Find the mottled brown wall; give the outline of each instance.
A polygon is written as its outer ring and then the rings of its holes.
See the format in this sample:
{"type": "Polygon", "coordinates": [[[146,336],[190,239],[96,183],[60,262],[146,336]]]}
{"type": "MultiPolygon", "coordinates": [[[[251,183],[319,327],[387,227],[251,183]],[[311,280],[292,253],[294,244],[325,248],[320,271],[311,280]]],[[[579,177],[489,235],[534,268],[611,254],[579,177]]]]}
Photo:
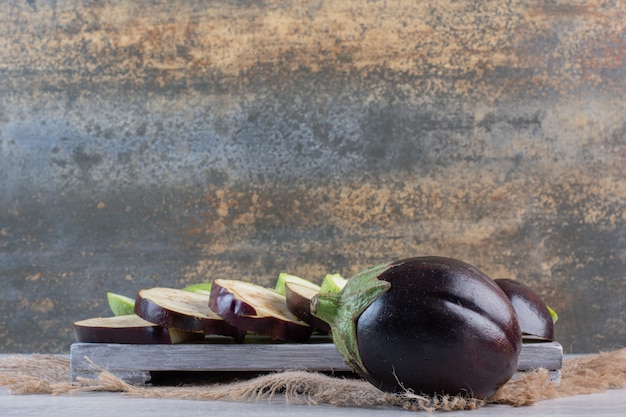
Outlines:
{"type": "Polygon", "coordinates": [[[474,264],[493,277],[515,277],[536,288],[560,314],[557,336],[567,352],[586,352],[623,346],[626,340],[626,172],[626,5],[596,1],[507,2],[333,1],[16,1],[3,2],[0,17],[0,352],[66,352],[72,340],[71,321],[108,313],[105,296],[108,290],[133,295],[139,288],[158,285],[179,286],[215,277],[233,277],[271,285],[281,270],[320,280],[327,271],[349,275],[372,264],[396,258],[429,254],[453,256],[474,264]]]}

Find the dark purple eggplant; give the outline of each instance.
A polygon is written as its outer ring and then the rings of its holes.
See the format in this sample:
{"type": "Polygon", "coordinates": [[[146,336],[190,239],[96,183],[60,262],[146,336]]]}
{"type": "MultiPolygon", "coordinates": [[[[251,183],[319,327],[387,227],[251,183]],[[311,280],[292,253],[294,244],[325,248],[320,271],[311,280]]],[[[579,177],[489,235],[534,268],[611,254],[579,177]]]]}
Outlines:
{"type": "Polygon", "coordinates": [[[554,327],[553,316],[549,308],[538,294],[528,286],[516,280],[505,278],[500,278],[494,280],[509,298],[516,314],[523,334],[533,336],[551,341],[554,340],[554,327]]]}
{"type": "Polygon", "coordinates": [[[137,295],[134,308],[136,314],[147,321],[167,328],[171,327],[191,332],[200,332],[205,334],[231,336],[237,342],[242,342],[246,334],[245,330],[232,326],[209,308],[208,304],[209,298],[208,294],[192,292],[184,290],[164,287],[156,287],[140,290],[137,295]]]}
{"type": "Polygon", "coordinates": [[[461,395],[482,399],[487,398],[510,379],[517,369],[517,361],[522,347],[522,334],[513,308],[508,298],[495,282],[473,266],[458,260],[440,257],[417,257],[380,265],[366,270],[350,278],[342,291],[336,294],[320,293],[312,301],[312,313],[331,325],[334,343],[348,365],[362,377],[383,391],[399,393],[407,390],[428,395],[461,395]]]}
{"type": "Polygon", "coordinates": [[[311,335],[314,329],[309,325],[296,317],[287,309],[285,297],[270,289],[248,282],[236,280],[216,279],[213,283],[208,306],[227,322],[234,326],[277,340],[299,342],[306,341],[311,335]]]}
{"type": "Polygon", "coordinates": [[[204,334],[188,332],[179,329],[171,328],[165,328],[147,321],[134,314],[121,316],[91,318],[74,322],[73,327],[76,342],[99,343],[140,344],[173,344],[186,342],[201,339],[204,334]]]}
{"type": "Polygon", "coordinates": [[[294,282],[287,282],[285,285],[285,293],[286,305],[289,311],[297,317],[315,328],[325,332],[331,331],[328,323],[312,315],[310,310],[311,306],[311,299],[319,293],[319,287],[316,289],[310,286],[294,282]]]}

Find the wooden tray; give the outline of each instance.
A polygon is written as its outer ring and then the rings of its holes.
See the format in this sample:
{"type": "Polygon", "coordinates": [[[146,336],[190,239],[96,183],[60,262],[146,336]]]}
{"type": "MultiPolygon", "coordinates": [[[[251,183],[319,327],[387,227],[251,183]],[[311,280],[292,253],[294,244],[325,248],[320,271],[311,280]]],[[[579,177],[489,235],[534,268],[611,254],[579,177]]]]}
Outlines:
{"type": "MultiPolygon", "coordinates": [[[[96,378],[100,371],[88,361],[112,373],[128,383],[142,385],[151,381],[153,373],[170,371],[187,372],[268,372],[284,370],[304,370],[328,372],[346,372],[350,371],[328,337],[313,337],[308,343],[277,343],[266,339],[248,340],[242,344],[229,343],[226,338],[208,338],[200,343],[169,345],[158,344],[154,345],[86,343],[76,343],[71,346],[70,357],[72,381],[79,377],[96,378]]],[[[559,383],[563,356],[561,344],[554,342],[524,342],[518,362],[518,372],[523,372],[533,369],[544,368],[550,371],[550,379],[559,383]]]]}

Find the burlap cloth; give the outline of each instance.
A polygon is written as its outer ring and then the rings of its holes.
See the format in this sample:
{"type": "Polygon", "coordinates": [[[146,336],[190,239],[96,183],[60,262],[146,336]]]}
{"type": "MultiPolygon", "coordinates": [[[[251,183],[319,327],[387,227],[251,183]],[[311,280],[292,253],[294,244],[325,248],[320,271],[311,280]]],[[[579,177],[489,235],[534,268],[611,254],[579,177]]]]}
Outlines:
{"type": "Polygon", "coordinates": [[[134,386],[126,383],[105,370],[101,370],[98,379],[83,379],[71,382],[69,358],[52,355],[14,355],[0,358],[0,386],[6,386],[13,394],[48,394],[55,395],[94,391],[113,391],[132,396],[177,399],[246,401],[271,401],[279,397],[291,404],[328,404],[353,407],[397,407],[417,411],[444,411],[475,409],[487,404],[507,404],[513,406],[524,406],[543,400],[602,392],[608,389],[626,387],[626,349],[566,359],[563,364],[560,385],[549,382],[547,370],[541,370],[525,373],[518,379],[509,381],[491,398],[486,401],[459,397],[429,397],[410,392],[399,395],[383,393],[368,383],[358,379],[332,376],[314,372],[286,371],[251,377],[247,379],[207,384],[203,383],[183,384],[176,386],[134,386]]]}

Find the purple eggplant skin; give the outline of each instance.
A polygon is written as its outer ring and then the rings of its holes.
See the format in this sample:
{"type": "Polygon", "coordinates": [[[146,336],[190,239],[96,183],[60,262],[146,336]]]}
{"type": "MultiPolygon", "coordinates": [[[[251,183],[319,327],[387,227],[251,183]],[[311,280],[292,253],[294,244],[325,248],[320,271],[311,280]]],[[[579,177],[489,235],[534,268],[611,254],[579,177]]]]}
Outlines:
{"type": "Polygon", "coordinates": [[[187,332],[165,328],[148,322],[136,316],[127,315],[103,318],[98,318],[76,321],[73,325],[74,335],[77,342],[94,343],[142,344],[168,344],[201,339],[204,334],[187,332]]]}
{"type": "Polygon", "coordinates": [[[523,334],[535,336],[551,341],[554,341],[554,322],[546,304],[538,294],[528,286],[516,280],[507,278],[499,278],[494,280],[509,298],[517,316],[523,334]]]}
{"type": "Polygon", "coordinates": [[[330,332],[330,325],[322,320],[312,315],[310,309],[311,300],[310,296],[313,290],[297,283],[285,283],[285,294],[287,309],[297,317],[315,328],[324,332],[330,332]]]}
{"type": "Polygon", "coordinates": [[[209,308],[220,316],[228,323],[235,327],[243,329],[278,340],[290,342],[303,342],[309,339],[314,328],[304,323],[300,324],[275,317],[268,316],[262,317],[257,316],[257,311],[254,306],[245,301],[240,299],[227,288],[220,285],[220,281],[216,279],[213,283],[211,290],[211,296],[209,302],[209,308]]]}
{"type": "Polygon", "coordinates": [[[483,399],[492,395],[513,376],[517,369],[517,361],[522,347],[522,334],[513,308],[508,298],[495,282],[479,270],[459,260],[441,257],[419,257],[399,261],[379,275],[378,279],[390,282],[390,288],[371,303],[359,316],[356,325],[358,351],[367,373],[362,376],[379,389],[389,392],[401,392],[407,389],[427,395],[459,395],[483,399]]]}
{"type": "Polygon", "coordinates": [[[205,317],[200,317],[161,306],[150,299],[142,297],[142,291],[140,291],[136,298],[134,309],[135,313],[146,320],[164,327],[171,327],[190,332],[199,332],[212,335],[218,335],[229,336],[233,338],[236,343],[243,343],[246,333],[246,331],[231,325],[224,320],[205,317]]]}
{"type": "Polygon", "coordinates": [[[84,327],[75,325],[73,328],[75,338],[77,342],[115,343],[124,344],[170,344],[171,340],[167,329],[157,325],[128,328],[104,328],[84,327]]]}

